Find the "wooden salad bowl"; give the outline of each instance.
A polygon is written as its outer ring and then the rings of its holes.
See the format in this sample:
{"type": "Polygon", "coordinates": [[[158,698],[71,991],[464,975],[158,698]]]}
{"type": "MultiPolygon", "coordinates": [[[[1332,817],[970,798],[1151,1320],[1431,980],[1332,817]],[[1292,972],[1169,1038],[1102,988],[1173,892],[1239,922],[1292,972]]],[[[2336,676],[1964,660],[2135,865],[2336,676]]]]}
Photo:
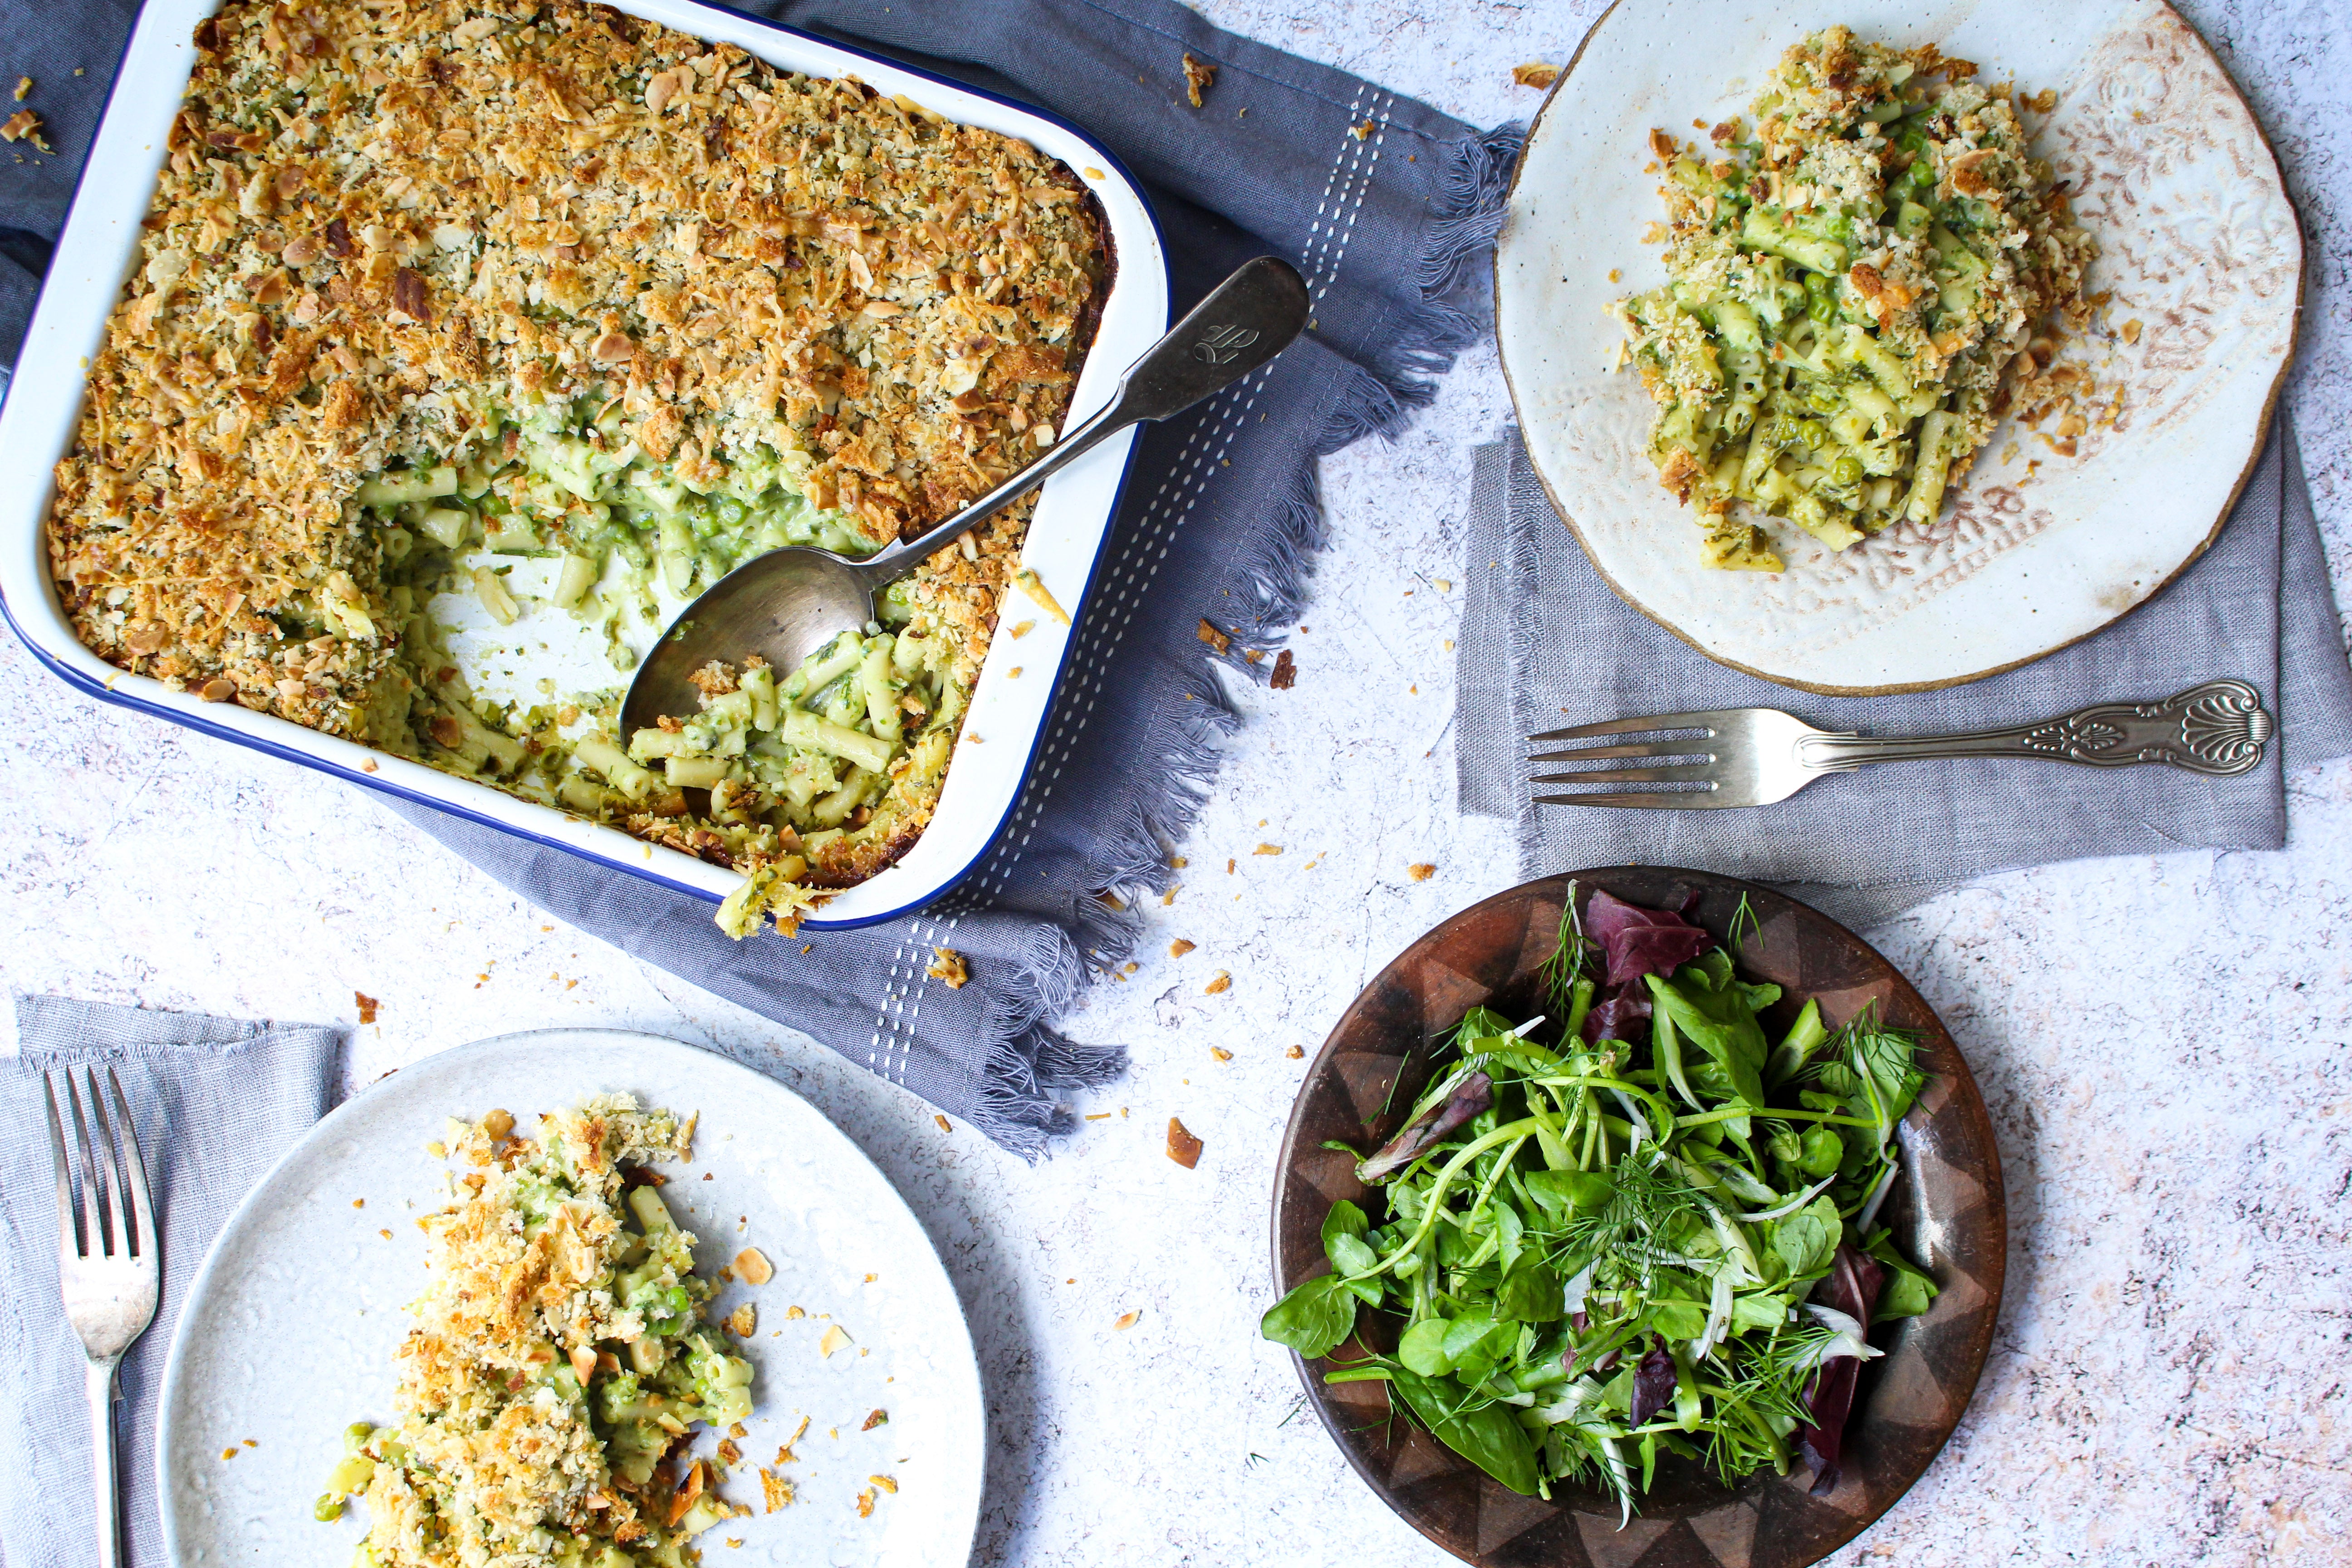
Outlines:
{"type": "Polygon", "coordinates": [[[1379,1222],[1381,1200],[1355,1179],[1356,1156],[1323,1146],[1333,1140],[1368,1153],[1393,1133],[1436,1068],[1454,1025],[1472,1006],[1487,1005],[1517,1021],[1545,1011],[1538,968],[1553,951],[1565,900],[1603,889],[1633,904],[1674,910],[1724,940],[1744,896],[1757,929],[1737,950],[1742,977],[1780,984],[1785,996],[1763,1016],[1768,1034],[1785,1028],[1809,997],[1833,1028],[1874,1003],[1885,1025],[1915,1034],[1928,1084],[1898,1129],[1905,1166],[1882,1211],[1906,1255],[1921,1261],[1941,1289],[1927,1313],[1872,1330],[1885,1355],[1864,1366],[1845,1439],[1843,1475],[1823,1498],[1809,1495],[1810,1471],[1761,1472],[1727,1489],[1707,1468],[1665,1456],[1636,1516],[1621,1531],[1618,1503],[1593,1488],[1555,1484],[1550,1501],[1513,1493],[1391,1407],[1385,1382],[1324,1383],[1333,1364],[1394,1350],[1400,1320],[1388,1311],[1360,1311],[1356,1334],[1314,1365],[1294,1355],[1309,1402],[1352,1466],[1389,1506],[1441,1547],[1482,1568],[1802,1568],[1834,1552],[1881,1516],[1921,1477],[1955,1429],[1980,1376],[2000,1309],[2007,1244],[2004,1186],[1990,1122],[1969,1068],[1932,1008],[1884,956],[1829,917],[1757,883],[1684,868],[1615,866],[1533,881],[1472,905],[1412,942],[1354,1000],[1319,1051],[1297,1096],[1279,1154],[1272,1225],[1276,1295],[1327,1269],[1320,1226],[1335,1202],[1357,1201],[1379,1222]]]}

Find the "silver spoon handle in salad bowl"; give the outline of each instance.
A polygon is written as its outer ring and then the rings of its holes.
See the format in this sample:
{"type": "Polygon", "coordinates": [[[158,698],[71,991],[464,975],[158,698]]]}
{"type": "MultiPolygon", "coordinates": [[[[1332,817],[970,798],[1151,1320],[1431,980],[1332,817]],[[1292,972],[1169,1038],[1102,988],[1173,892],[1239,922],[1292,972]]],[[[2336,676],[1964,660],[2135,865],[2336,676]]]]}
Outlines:
{"type": "Polygon", "coordinates": [[[2258,765],[2276,726],[2255,688],[2241,680],[2222,679],[2200,684],[2162,701],[2098,704],[2041,722],[1984,731],[1930,737],[1876,737],[1823,734],[1806,735],[1798,743],[1799,759],[1814,772],[1844,771],[1870,763],[1944,758],[2038,758],[2107,767],[2155,762],[2213,776],[2242,773],[2258,765]]]}
{"type": "Polygon", "coordinates": [[[1044,457],[1018,470],[938,526],[852,564],[877,589],[1005,508],[1107,438],[1134,424],[1166,419],[1239,380],[1279,354],[1307,325],[1309,300],[1305,281],[1291,265],[1271,256],[1257,258],[1236,269],[1129,369],[1108,404],[1058,439],[1044,457]]]}

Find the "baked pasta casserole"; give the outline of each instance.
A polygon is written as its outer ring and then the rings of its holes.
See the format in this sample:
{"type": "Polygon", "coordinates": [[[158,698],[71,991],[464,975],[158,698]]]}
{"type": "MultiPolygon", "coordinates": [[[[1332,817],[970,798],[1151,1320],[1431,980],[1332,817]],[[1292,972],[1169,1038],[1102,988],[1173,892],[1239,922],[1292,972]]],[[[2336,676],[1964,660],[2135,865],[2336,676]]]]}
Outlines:
{"type": "Polygon", "coordinates": [[[929,822],[1027,523],[1024,505],[930,559],[889,592],[881,620],[797,670],[712,677],[746,698],[741,747],[682,769],[614,732],[625,678],[674,609],[750,555],[800,542],[864,554],[940,520],[1038,454],[1059,428],[1110,271],[1103,218],[1074,173],[1015,137],[962,125],[856,81],[803,77],[602,6],[536,0],[322,0],[303,6],[234,0],[195,31],[196,63],[133,270],[92,366],[77,441],[60,468],[48,542],[58,595],[80,638],[121,668],[486,781],[747,873],[761,889],[731,911],[740,930],[769,908],[783,921],[902,856],[929,822]],[[605,645],[610,683],[494,700],[474,690],[449,630],[466,618],[523,642],[565,616],[605,645]]]}
{"type": "Polygon", "coordinates": [[[1948,489],[2014,402],[2028,415],[2063,397],[2045,378],[2059,325],[2081,331],[2093,314],[2081,288],[2095,244],[2072,219],[2063,190],[2029,150],[2011,87],[1981,83],[1976,64],[1945,57],[1932,45],[1900,51],[1832,26],[1788,49],[1749,111],[1685,144],[1654,130],[1650,149],[1664,179],[1666,286],[1620,301],[1632,362],[1657,405],[1650,447],[1664,485],[1695,511],[1708,566],[1780,571],[1783,562],[1759,516],[1788,518],[1832,550],[1843,550],[1899,521],[1932,524],[1948,489]]]}

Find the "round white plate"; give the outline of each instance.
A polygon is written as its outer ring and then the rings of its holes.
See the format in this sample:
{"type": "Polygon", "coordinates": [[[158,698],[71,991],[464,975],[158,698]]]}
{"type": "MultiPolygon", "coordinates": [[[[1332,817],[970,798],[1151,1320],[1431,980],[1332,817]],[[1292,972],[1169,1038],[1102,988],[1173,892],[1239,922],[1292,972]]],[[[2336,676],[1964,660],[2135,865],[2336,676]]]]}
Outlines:
{"type": "Polygon", "coordinates": [[[1631,0],[1598,22],[1531,128],[1496,252],[1496,307],[1501,356],[1534,469],[1604,579],[1627,601],[1711,658],[1769,679],[1819,692],[1858,695],[1958,684],[2030,661],[2097,631],[2156,593],[2205,549],[2250,470],[2293,349],[2304,260],[2298,224],[2261,130],[2209,47],[2163,0],[1855,0],[1807,18],[1766,0],[1631,0]],[[1640,238],[1664,214],[1646,140],[1653,126],[1682,138],[1744,110],[1788,45],[1832,20],[1900,47],[1932,42],[2032,93],[2054,88],[2061,100],[2035,137],[2103,250],[2089,286],[2114,293],[2106,317],[2117,335],[2074,341],[2064,352],[2126,400],[2112,429],[2095,420],[2072,459],[2005,421],[1933,526],[1902,525],[1836,554],[1792,525],[1769,522],[1788,567],[1779,574],[1715,571],[1700,565],[1696,526],[1660,485],[1645,447],[1654,406],[1632,371],[1609,372],[1622,334],[1609,302],[1666,280],[1658,247],[1640,238]]]}
{"type": "Polygon", "coordinates": [[[171,1350],[159,1422],[158,1464],[166,1549],[179,1568],[223,1564],[347,1568],[365,1525],[363,1504],[328,1525],[311,1516],[348,1424],[393,1418],[394,1352],[411,1324],[404,1309],[425,1283],[418,1216],[436,1207],[442,1164],[425,1151],[449,1118],[507,1109],[522,1121],[607,1090],[698,1117],[691,1163],[666,1167],[665,1200],[700,1240],[697,1263],[708,1272],[753,1245],[775,1266],[765,1287],[727,1286],[712,1305],[722,1315],[747,1300],[756,1306],[754,1416],[728,1498],[762,1508],[756,1464],[769,1462],[804,1413],[812,1423],[786,1472],[799,1500],[777,1512],[729,1521],[697,1539],[708,1563],[933,1568],[966,1562],[976,1524],[984,1465],[984,1410],[976,1361],[958,1297],[919,1221],[860,1149],[793,1092],[735,1062],[664,1038],[616,1031],[547,1029],[452,1048],[397,1071],[331,1112],[262,1180],[228,1221],[191,1288],[171,1350]],[[877,1473],[899,1487],[861,1520],[854,1500],[877,1473]],[[825,1359],[818,1345],[830,1320],[856,1345],[825,1359]],[[887,1424],[860,1430],[875,1409],[887,1411],[887,1424]]]}

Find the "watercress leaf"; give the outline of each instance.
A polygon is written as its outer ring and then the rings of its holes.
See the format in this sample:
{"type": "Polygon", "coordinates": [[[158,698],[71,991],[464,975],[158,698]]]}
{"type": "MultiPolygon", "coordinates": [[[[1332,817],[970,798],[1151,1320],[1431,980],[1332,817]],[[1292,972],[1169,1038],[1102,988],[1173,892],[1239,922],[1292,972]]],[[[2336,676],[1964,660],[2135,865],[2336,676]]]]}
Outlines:
{"type": "Polygon", "coordinates": [[[1498,1318],[1522,1323],[1555,1322],[1564,1315],[1563,1283],[1538,1249],[1530,1248],[1521,1254],[1505,1271],[1496,1287],[1495,1312],[1498,1318]]]}
{"type": "Polygon", "coordinates": [[[1827,1267],[1835,1253],[1843,1230],[1835,1204],[1825,1194],[1797,1212],[1773,1223],[1772,1247],[1792,1278],[1816,1273],[1827,1267]]]}
{"type": "Polygon", "coordinates": [[[1817,1125],[1802,1136],[1797,1164],[1806,1174],[1816,1178],[1826,1175],[1839,1169],[1844,1158],[1845,1147],[1838,1133],[1826,1126],[1817,1125]]]}
{"type": "Polygon", "coordinates": [[[1677,1341],[1696,1339],[1705,1332],[1707,1315],[1706,1306],[1701,1302],[1677,1298],[1653,1298],[1649,1303],[1649,1321],[1657,1332],[1669,1339],[1677,1341]]]}
{"type": "Polygon", "coordinates": [[[1423,1425],[1445,1444],[1502,1484],[1523,1495],[1537,1495],[1540,1479],[1535,1446],[1509,1406],[1490,1403],[1466,1409],[1471,1396],[1404,1368],[1395,1373],[1391,1385],[1423,1425]]]}
{"type": "Polygon", "coordinates": [[[1427,1318],[1410,1325],[1401,1337],[1397,1355],[1405,1367],[1425,1378],[1438,1376],[1452,1371],[1452,1363],[1444,1352],[1448,1324],[1446,1319],[1427,1318]]]}
{"type": "Polygon", "coordinates": [[[1320,1237],[1328,1251],[1335,1237],[1345,1235],[1357,1237],[1366,1237],[1369,1226],[1368,1219],[1361,1208],[1351,1201],[1341,1200],[1332,1205],[1321,1227],[1320,1237]]]}
{"type": "Polygon", "coordinates": [[[1615,1193],[1614,1176],[1607,1172],[1540,1171],[1529,1173],[1524,1180],[1529,1194],[1549,1210],[1559,1215],[1596,1213],[1607,1206],[1615,1193]]]}
{"type": "Polygon", "coordinates": [[[1344,1233],[1327,1237],[1326,1251],[1335,1269],[1342,1276],[1366,1275],[1378,1268],[1379,1257],[1360,1237],[1344,1233]]]}
{"type": "Polygon", "coordinates": [[[1353,1330],[1357,1296],[1342,1288],[1344,1283],[1337,1275],[1326,1275],[1305,1281],[1276,1302],[1261,1319],[1261,1335],[1309,1359],[1328,1355],[1353,1330]]]}
{"type": "Polygon", "coordinates": [[[1344,1281],[1346,1290],[1366,1304],[1376,1307],[1380,1305],[1384,1292],[1381,1280],[1377,1278],[1355,1278],[1344,1281]]]}
{"type": "Polygon", "coordinates": [[[1731,1323],[1735,1333],[1758,1329],[1769,1330],[1787,1320],[1789,1306],[1785,1297],[1773,1293],[1754,1292],[1735,1297],[1731,1323]]]}

